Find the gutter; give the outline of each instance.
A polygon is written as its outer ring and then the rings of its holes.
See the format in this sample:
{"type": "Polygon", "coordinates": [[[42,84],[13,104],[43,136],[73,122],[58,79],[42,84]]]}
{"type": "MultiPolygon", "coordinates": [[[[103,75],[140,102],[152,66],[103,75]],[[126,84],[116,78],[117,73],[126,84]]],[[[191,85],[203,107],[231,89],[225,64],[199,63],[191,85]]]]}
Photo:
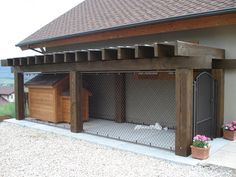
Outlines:
{"type": "Polygon", "coordinates": [[[232,8],[229,8],[220,10],[208,11],[209,12],[196,13],[185,15],[173,17],[166,18],[162,19],[154,20],[150,20],[142,22],[132,24],[124,25],[117,26],[109,28],[96,30],[79,33],[76,33],[68,35],[56,37],[49,38],[45,39],[26,42],[19,43],[15,45],[16,47],[27,46],[34,44],[38,44],[42,43],[56,40],[60,40],[70,38],[76,37],[83,36],[96,33],[111,31],[121,29],[136,27],[147,25],[156,24],[160,23],[177,21],[181,20],[190,19],[198,17],[203,17],[210,16],[219,15],[223,14],[236,13],[236,7],[232,8]]]}

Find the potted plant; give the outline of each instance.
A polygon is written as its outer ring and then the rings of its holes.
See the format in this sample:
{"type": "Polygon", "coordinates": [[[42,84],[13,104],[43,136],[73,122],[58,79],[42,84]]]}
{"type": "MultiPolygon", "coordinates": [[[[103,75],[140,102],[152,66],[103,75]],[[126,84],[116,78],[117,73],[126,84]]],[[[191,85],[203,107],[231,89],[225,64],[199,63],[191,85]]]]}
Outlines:
{"type": "Polygon", "coordinates": [[[226,139],[233,141],[236,139],[236,121],[234,121],[229,124],[224,124],[223,127],[223,137],[226,139]]]}
{"type": "Polygon", "coordinates": [[[210,139],[210,138],[204,135],[196,135],[193,139],[193,144],[191,146],[192,157],[197,159],[204,160],[202,159],[207,159],[209,157],[210,145],[209,143],[210,139]]]}

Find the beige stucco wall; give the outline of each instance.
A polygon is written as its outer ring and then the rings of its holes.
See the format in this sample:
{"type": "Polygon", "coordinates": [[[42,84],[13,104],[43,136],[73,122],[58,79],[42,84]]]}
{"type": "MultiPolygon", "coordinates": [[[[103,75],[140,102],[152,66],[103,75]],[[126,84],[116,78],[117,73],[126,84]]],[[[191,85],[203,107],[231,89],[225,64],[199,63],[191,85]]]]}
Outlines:
{"type": "MultiPolygon", "coordinates": [[[[232,26],[222,27],[188,31],[180,32],[175,32],[163,34],[132,38],[125,39],[119,40],[108,41],[85,44],[81,44],[54,48],[47,48],[48,52],[72,50],[98,48],[114,46],[125,45],[130,45],[142,43],[152,43],[158,41],[169,41],[178,40],[195,41],[199,41],[200,44],[226,49],[226,58],[231,59],[236,59],[236,25],[232,26]]],[[[235,94],[236,86],[236,69],[234,70],[226,70],[225,73],[225,123],[232,120],[236,120],[236,92],[235,94]]]]}

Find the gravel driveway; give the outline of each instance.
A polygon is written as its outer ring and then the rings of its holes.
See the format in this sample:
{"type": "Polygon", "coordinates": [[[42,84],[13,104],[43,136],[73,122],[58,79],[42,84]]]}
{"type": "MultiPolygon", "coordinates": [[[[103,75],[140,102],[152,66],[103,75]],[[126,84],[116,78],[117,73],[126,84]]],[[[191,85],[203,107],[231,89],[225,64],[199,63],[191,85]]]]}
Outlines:
{"type": "Polygon", "coordinates": [[[126,152],[97,145],[75,139],[73,139],[55,134],[16,125],[4,122],[0,123],[0,177],[45,177],[43,176],[52,177],[115,177],[150,177],[154,176],[169,177],[177,176],[178,177],[217,177],[235,177],[236,171],[234,170],[221,167],[208,165],[204,166],[188,166],[174,163],[128,152],[126,152]]]}

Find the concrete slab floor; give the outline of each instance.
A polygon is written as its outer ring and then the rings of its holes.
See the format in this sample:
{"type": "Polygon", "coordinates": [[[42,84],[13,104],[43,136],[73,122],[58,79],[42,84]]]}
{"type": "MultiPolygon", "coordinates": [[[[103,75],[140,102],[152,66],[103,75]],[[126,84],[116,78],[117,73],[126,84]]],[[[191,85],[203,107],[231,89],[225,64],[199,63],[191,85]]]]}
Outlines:
{"type": "Polygon", "coordinates": [[[233,168],[233,165],[229,165],[220,159],[225,159],[226,162],[229,157],[229,152],[235,155],[232,160],[228,160],[230,164],[235,163],[234,159],[236,159],[236,150],[234,153],[234,147],[231,148],[230,142],[221,138],[214,139],[211,143],[210,159],[206,160],[199,160],[191,158],[191,156],[187,157],[183,157],[175,155],[175,153],[171,151],[150,147],[136,144],[117,140],[101,137],[84,133],[73,133],[66,129],[56,127],[48,125],[41,124],[25,120],[7,119],[9,120],[4,120],[5,122],[12,123],[22,126],[24,126],[41,130],[54,133],[72,138],[74,138],[97,144],[103,145],[107,147],[114,148],[135,153],[150,156],[156,158],[167,160],[175,162],[189,165],[193,165],[209,163],[218,165],[225,166],[233,168]],[[227,154],[222,152],[226,152],[224,147],[229,145],[230,147],[227,147],[227,154]]]}

